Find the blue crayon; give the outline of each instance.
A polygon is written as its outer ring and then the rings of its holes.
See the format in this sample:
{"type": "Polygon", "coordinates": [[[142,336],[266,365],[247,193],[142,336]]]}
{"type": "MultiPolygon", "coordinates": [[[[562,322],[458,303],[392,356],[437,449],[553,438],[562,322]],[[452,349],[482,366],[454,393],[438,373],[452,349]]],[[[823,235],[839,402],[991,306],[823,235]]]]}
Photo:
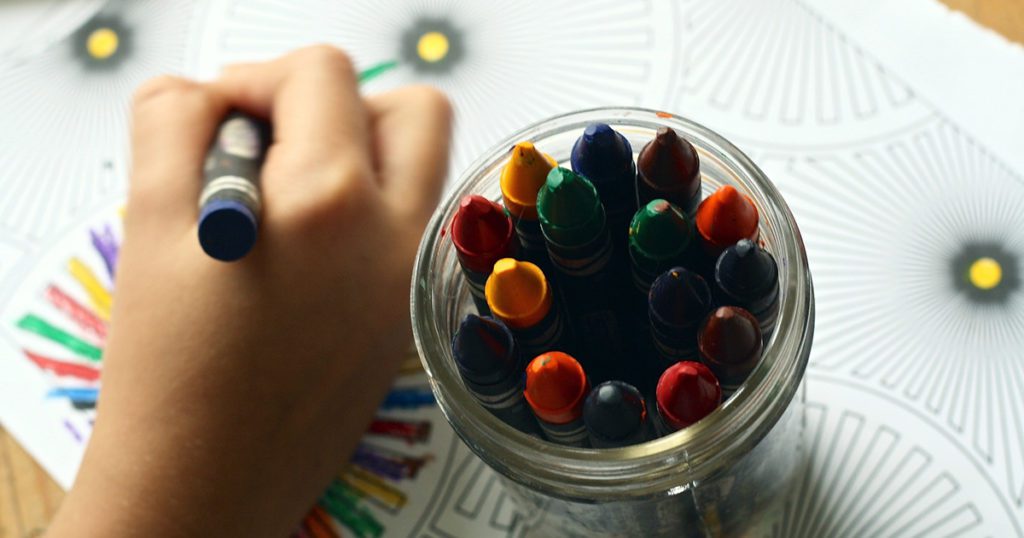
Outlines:
{"type": "Polygon", "coordinates": [[[256,242],[261,204],[259,181],[261,168],[271,139],[269,123],[238,112],[232,112],[222,122],[208,151],[203,171],[204,179],[199,201],[198,237],[202,249],[212,258],[222,261],[235,261],[245,256],[256,242]]]}
{"type": "Polygon", "coordinates": [[[559,167],[552,170],[538,197],[538,212],[551,260],[573,324],[579,348],[578,356],[597,383],[617,375],[625,354],[621,317],[623,291],[628,284],[626,273],[628,268],[615,254],[606,223],[604,210],[594,185],[585,178],[567,169],[559,167]]]}
{"type": "Polygon", "coordinates": [[[586,127],[583,134],[576,140],[571,153],[571,164],[573,171],[587,178],[596,188],[606,213],[608,226],[615,248],[619,250],[620,255],[625,255],[627,233],[630,221],[638,208],[636,189],[636,177],[637,171],[630,143],[623,135],[604,123],[592,123],[586,127]]]}
{"type": "Polygon", "coordinates": [[[431,390],[427,387],[413,387],[409,388],[398,388],[394,389],[389,392],[380,406],[380,409],[412,409],[432,405],[436,403],[435,398],[431,390]]]}
{"type": "Polygon", "coordinates": [[[658,364],[662,370],[680,361],[699,361],[697,342],[697,334],[701,323],[712,309],[712,302],[710,289],[702,277],[682,267],[675,267],[662,274],[652,284],[649,295],[649,316],[658,364]]]}
{"type": "Polygon", "coordinates": [[[539,427],[524,397],[525,382],[523,358],[519,354],[512,331],[497,319],[469,314],[462,322],[452,341],[452,349],[456,364],[467,388],[482,406],[510,426],[528,434],[539,434],[539,427]]]}
{"type": "Polygon", "coordinates": [[[750,312],[757,319],[765,341],[771,336],[778,317],[778,307],[779,285],[777,264],[771,254],[748,239],[742,239],[735,245],[726,249],[719,257],[715,267],[714,290],[718,304],[740,307],[750,312]]]}

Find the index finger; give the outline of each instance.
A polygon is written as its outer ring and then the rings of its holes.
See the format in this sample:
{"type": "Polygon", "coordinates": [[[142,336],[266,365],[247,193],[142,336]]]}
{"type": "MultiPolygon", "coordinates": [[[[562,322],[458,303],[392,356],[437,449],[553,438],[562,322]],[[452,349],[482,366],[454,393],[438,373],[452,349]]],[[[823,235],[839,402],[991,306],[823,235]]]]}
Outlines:
{"type": "Polygon", "coordinates": [[[357,78],[351,62],[345,54],[334,47],[319,45],[298,50],[271,62],[230,66],[211,85],[231,103],[247,112],[270,119],[274,127],[274,141],[301,149],[310,161],[353,159],[368,161],[369,148],[366,113],[359,96],[357,78]]]}

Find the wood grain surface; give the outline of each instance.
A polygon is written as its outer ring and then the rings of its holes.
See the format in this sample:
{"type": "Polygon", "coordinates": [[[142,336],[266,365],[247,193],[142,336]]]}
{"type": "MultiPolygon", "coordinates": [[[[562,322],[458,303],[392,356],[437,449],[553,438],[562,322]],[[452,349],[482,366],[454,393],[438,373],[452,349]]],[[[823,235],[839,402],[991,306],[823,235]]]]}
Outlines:
{"type": "MultiPolygon", "coordinates": [[[[34,461],[13,438],[0,427],[0,538],[20,538],[40,536],[55,512],[64,494],[60,487],[34,461]]],[[[941,0],[950,7],[963,12],[981,24],[994,30],[1010,40],[1024,44],[1024,0],[941,0]]]]}

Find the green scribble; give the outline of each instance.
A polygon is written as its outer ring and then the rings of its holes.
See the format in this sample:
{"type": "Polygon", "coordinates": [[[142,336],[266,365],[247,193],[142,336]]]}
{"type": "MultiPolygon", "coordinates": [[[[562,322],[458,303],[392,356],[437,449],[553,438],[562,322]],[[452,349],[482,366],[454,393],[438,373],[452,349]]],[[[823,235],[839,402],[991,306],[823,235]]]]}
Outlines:
{"type": "Polygon", "coordinates": [[[27,314],[17,322],[17,326],[22,329],[34,333],[58,344],[81,356],[93,361],[101,361],[102,349],[86,342],[50,324],[44,320],[33,314],[27,314]]]}
{"type": "Polygon", "coordinates": [[[367,82],[398,66],[398,61],[391,60],[393,61],[387,61],[376,64],[360,72],[358,76],[358,81],[361,83],[367,82]]]}
{"type": "Polygon", "coordinates": [[[358,506],[359,496],[346,486],[338,481],[334,481],[321,498],[320,505],[333,517],[346,527],[352,530],[358,538],[380,538],[385,530],[384,526],[364,507],[358,506]]]}

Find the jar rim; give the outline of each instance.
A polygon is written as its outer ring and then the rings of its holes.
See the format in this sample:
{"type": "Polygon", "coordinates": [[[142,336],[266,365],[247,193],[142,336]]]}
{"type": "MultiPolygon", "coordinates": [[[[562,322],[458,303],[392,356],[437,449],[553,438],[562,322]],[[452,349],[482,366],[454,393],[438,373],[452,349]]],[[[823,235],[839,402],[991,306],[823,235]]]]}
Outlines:
{"type": "Polygon", "coordinates": [[[445,197],[428,224],[417,254],[412,279],[411,310],[415,343],[443,414],[458,434],[474,452],[501,473],[525,485],[560,497],[596,499],[649,496],[675,490],[679,484],[704,480],[753,448],[781,417],[796,393],[808,361],[813,333],[813,288],[803,241],[794,218],[777,188],[745,154],[723,137],[696,122],[666,112],[636,107],[601,107],[561,114],[532,124],[508,136],[473,162],[445,197]],[[449,299],[437,286],[444,276],[433,265],[438,242],[447,240],[443,233],[450,209],[477,181],[507,159],[507,149],[520,140],[536,140],[579,129],[598,120],[619,128],[655,129],[665,126],[675,129],[696,147],[701,160],[712,159],[729,172],[758,206],[764,224],[766,218],[780,225],[773,251],[779,261],[780,301],[776,327],[757,368],[735,394],[700,422],[667,436],[637,445],[611,449],[586,449],[561,446],[517,432],[476,404],[460,379],[449,345],[451,334],[441,334],[435,301],[449,299]]]}

